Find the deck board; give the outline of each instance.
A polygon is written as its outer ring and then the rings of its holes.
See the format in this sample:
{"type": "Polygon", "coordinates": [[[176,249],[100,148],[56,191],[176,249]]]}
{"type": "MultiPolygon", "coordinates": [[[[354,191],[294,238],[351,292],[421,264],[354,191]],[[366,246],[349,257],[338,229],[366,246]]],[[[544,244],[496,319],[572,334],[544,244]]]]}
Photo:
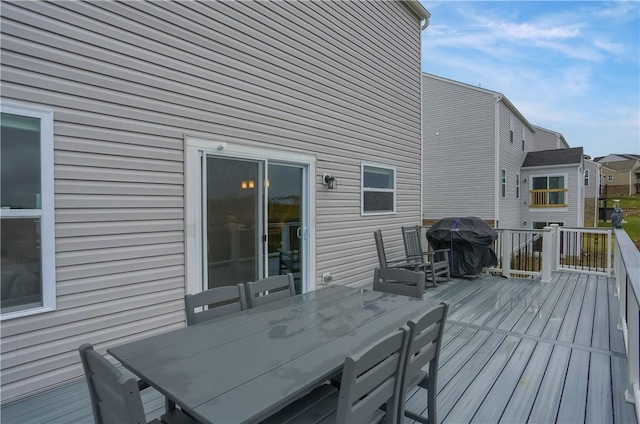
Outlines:
{"type": "MultiPolygon", "coordinates": [[[[506,279],[495,276],[484,276],[475,280],[457,279],[428,290],[424,297],[451,304],[443,338],[438,379],[438,418],[443,423],[599,422],[636,423],[633,404],[626,402],[624,392],[627,369],[622,333],[617,328],[619,310],[614,279],[570,272],[555,272],[550,283],[541,283],[539,279],[506,279]]],[[[2,407],[0,419],[5,424],[27,424],[92,423],[92,415],[85,381],[78,381],[2,407]]],[[[159,418],[164,408],[163,397],[155,390],[144,390],[143,397],[148,419],[159,418]]],[[[411,391],[406,402],[407,409],[426,414],[426,392],[421,389],[411,391]]]]}

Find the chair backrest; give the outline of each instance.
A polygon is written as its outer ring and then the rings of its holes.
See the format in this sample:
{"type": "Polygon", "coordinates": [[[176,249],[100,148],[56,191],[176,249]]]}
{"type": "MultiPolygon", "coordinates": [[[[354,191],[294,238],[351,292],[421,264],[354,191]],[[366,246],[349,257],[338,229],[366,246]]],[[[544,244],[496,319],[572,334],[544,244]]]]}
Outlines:
{"type": "Polygon", "coordinates": [[[242,283],[237,285],[212,288],[202,292],[194,294],[187,294],[185,297],[185,304],[187,320],[187,325],[189,326],[243,310],[247,309],[244,287],[242,283]],[[205,306],[209,307],[205,310],[195,313],[195,309],[205,306]]]}
{"type": "Polygon", "coordinates": [[[402,232],[404,243],[405,252],[407,259],[420,259],[422,260],[424,253],[420,239],[420,226],[410,226],[408,227],[402,227],[402,232]]]}
{"type": "Polygon", "coordinates": [[[397,423],[400,406],[400,402],[404,400],[404,394],[402,390],[402,372],[404,368],[409,332],[408,327],[404,327],[383,338],[360,353],[346,358],[342,375],[336,422],[341,423],[365,423],[372,422],[372,417],[376,415],[380,407],[386,403],[386,423],[397,423]]]}
{"type": "Polygon", "coordinates": [[[382,233],[380,229],[379,229],[374,232],[374,236],[378,258],[380,268],[387,268],[387,260],[382,237],[382,233]]]}
{"type": "Polygon", "coordinates": [[[93,350],[93,346],[89,344],[83,344],[79,349],[80,355],[88,385],[94,418],[96,424],[103,424],[120,423],[125,424],[136,423],[140,424],[147,423],[137,382],[133,377],[126,377],[110,362],[101,355],[93,350]]]}
{"type": "Polygon", "coordinates": [[[407,325],[410,329],[410,336],[408,345],[403,384],[405,393],[409,390],[417,385],[423,379],[424,375],[423,369],[429,364],[429,384],[435,390],[437,379],[437,371],[441,345],[448,309],[448,305],[442,301],[438,306],[425,313],[420,317],[414,320],[410,320],[407,325]]]}
{"type": "Polygon", "coordinates": [[[423,295],[425,288],[425,273],[408,270],[393,268],[376,268],[374,273],[373,290],[383,292],[413,297],[423,299],[423,295]]]}
{"type": "Polygon", "coordinates": [[[246,291],[248,299],[248,307],[253,308],[268,303],[289,297],[295,296],[295,290],[293,274],[290,273],[285,275],[278,275],[251,282],[246,283],[246,291]]]}

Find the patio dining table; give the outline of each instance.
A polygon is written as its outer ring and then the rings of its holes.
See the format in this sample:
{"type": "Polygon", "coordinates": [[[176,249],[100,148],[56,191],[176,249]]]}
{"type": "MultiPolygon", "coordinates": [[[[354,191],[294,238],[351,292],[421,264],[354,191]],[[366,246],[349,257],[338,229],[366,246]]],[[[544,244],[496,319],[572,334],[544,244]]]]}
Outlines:
{"type": "Polygon", "coordinates": [[[404,324],[410,319],[436,306],[436,302],[385,293],[338,286],[329,286],[324,288],[203,323],[110,348],[108,352],[123,365],[202,423],[246,423],[259,422],[310,391],[341,371],[345,357],[360,350],[404,324]]]}

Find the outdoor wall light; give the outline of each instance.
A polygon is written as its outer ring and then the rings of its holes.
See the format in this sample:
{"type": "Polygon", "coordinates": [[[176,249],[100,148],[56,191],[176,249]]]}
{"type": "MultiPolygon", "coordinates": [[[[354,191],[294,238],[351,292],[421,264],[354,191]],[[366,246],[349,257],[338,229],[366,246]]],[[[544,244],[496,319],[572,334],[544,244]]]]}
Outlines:
{"type": "Polygon", "coordinates": [[[336,178],[329,174],[323,174],[322,180],[324,185],[326,185],[329,190],[336,190],[337,188],[337,182],[336,178]]]}

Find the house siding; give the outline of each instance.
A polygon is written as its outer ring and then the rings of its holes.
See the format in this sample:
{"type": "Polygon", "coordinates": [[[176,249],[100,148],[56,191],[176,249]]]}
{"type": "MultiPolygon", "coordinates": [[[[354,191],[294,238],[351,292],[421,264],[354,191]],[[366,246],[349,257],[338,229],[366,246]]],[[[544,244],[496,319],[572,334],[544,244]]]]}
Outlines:
{"type": "Polygon", "coordinates": [[[57,311],[2,322],[2,402],[6,402],[82,375],[76,348],[89,341],[100,349],[184,326],[185,260],[184,229],[184,134],[241,145],[315,154],[317,187],[323,172],[331,172],[340,182],[338,191],[316,191],[316,280],[324,272],[331,272],[337,284],[356,285],[368,278],[377,262],[372,233],[382,227],[391,252],[401,251],[400,225],[420,222],[420,19],[399,2],[209,2],[203,3],[147,2],[6,2],[2,2],[2,92],[4,102],[39,106],[54,110],[57,311]],[[391,216],[360,217],[360,162],[373,161],[397,167],[397,213],[391,216]]]}
{"type": "Polygon", "coordinates": [[[475,216],[487,220],[493,220],[495,207],[495,104],[496,100],[492,94],[468,88],[427,74],[423,74],[423,208],[423,219],[430,220],[453,216],[475,216]]]}
{"type": "Polygon", "coordinates": [[[526,189],[525,193],[527,204],[521,206],[523,220],[526,222],[526,228],[532,228],[533,222],[561,222],[567,227],[584,227],[583,201],[580,193],[583,188],[583,179],[582,167],[577,165],[563,167],[529,168],[523,168],[522,173],[522,177],[527,179],[526,189]],[[532,176],[549,176],[551,175],[565,175],[567,180],[565,184],[568,190],[567,195],[567,208],[530,208],[529,206],[531,199],[528,191],[532,189],[532,176]]]}
{"type": "Polygon", "coordinates": [[[557,133],[544,129],[545,128],[535,127],[536,131],[533,137],[533,142],[531,146],[531,151],[540,151],[557,149],[566,148],[560,141],[557,133]]]}
{"type": "MultiPolygon", "coordinates": [[[[523,151],[521,141],[522,129],[524,126],[527,140],[532,140],[532,132],[513,112],[504,102],[499,102],[499,164],[498,169],[506,169],[506,195],[503,199],[498,191],[499,206],[498,219],[498,226],[502,228],[522,228],[523,226],[520,215],[523,202],[523,194],[522,190],[525,185],[522,181],[522,174],[521,177],[521,192],[520,199],[516,198],[516,174],[521,173],[521,166],[527,154],[527,150],[523,151]],[[510,140],[510,120],[513,119],[514,125],[514,139],[512,144],[510,140]]],[[[496,182],[500,177],[499,172],[496,178],[496,182]]]]}

